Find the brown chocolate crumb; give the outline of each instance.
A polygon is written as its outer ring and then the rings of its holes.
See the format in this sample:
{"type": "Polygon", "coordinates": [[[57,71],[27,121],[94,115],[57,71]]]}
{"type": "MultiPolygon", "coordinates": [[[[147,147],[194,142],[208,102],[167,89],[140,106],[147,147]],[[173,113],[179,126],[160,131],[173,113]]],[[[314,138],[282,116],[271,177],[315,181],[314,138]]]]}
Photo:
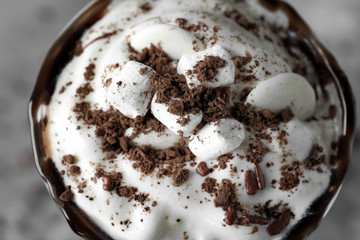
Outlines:
{"type": "Polygon", "coordinates": [[[190,171],[187,169],[180,169],[174,173],[172,177],[172,182],[174,186],[178,187],[182,185],[182,184],[186,182],[186,181],[189,177],[190,171]]]}
{"type": "Polygon", "coordinates": [[[149,69],[147,67],[143,67],[145,68],[141,68],[139,71],[139,74],[142,75],[146,74],[144,73],[149,69]]]}
{"type": "Polygon", "coordinates": [[[63,203],[67,203],[71,201],[74,195],[73,194],[71,190],[71,186],[69,184],[67,187],[66,185],[66,190],[61,194],[59,198],[62,206],[63,205],[65,204],[63,203]]]}
{"type": "Polygon", "coordinates": [[[267,230],[268,234],[272,236],[272,235],[276,235],[280,233],[281,233],[282,230],[288,225],[292,214],[291,214],[290,210],[286,210],[281,214],[279,218],[276,219],[273,223],[268,226],[267,230]]]}
{"type": "Polygon", "coordinates": [[[103,175],[101,178],[103,182],[103,189],[106,191],[112,191],[114,188],[113,184],[113,180],[112,180],[111,176],[107,175],[103,175]]]}
{"type": "Polygon", "coordinates": [[[283,147],[287,145],[288,144],[288,140],[287,140],[286,136],[288,136],[288,134],[285,130],[281,130],[278,136],[277,137],[277,138],[279,142],[280,147],[283,147]]]}
{"type": "Polygon", "coordinates": [[[286,108],[280,111],[281,120],[286,123],[287,122],[289,122],[292,118],[293,120],[294,115],[292,111],[289,107],[286,108]]]}
{"type": "Polygon", "coordinates": [[[175,20],[175,24],[176,22],[180,27],[184,27],[187,22],[187,20],[183,18],[178,18],[175,20]]]}
{"type": "Polygon", "coordinates": [[[170,177],[176,168],[181,166],[186,162],[192,162],[195,157],[186,145],[180,145],[161,150],[156,150],[148,146],[135,147],[131,145],[131,140],[139,134],[149,131],[163,132],[165,127],[149,113],[144,117],[139,117],[134,120],[125,116],[118,111],[112,108],[108,111],[96,110],[90,110],[90,104],[86,102],[77,103],[73,110],[76,114],[78,120],[83,119],[87,125],[96,125],[95,135],[102,138],[102,144],[101,149],[105,152],[112,152],[118,154],[123,153],[128,154],[129,159],[134,162],[133,167],[138,170],[147,175],[152,173],[157,167],[160,171],[165,168],[167,173],[165,176],[170,177]],[[133,135],[128,138],[124,137],[124,133],[130,127],[134,127],[133,135]]]}
{"type": "Polygon", "coordinates": [[[94,63],[90,63],[85,69],[84,76],[85,80],[89,81],[93,80],[95,76],[95,71],[94,73],[95,68],[95,64],[94,63]]]}
{"type": "Polygon", "coordinates": [[[64,156],[63,156],[62,160],[62,164],[73,164],[75,163],[75,159],[73,155],[69,154],[64,156]]]}
{"type": "Polygon", "coordinates": [[[94,91],[90,84],[91,83],[87,83],[83,85],[78,88],[77,87],[76,94],[75,96],[81,98],[79,99],[84,99],[87,95],[94,91]]]}
{"type": "Polygon", "coordinates": [[[208,167],[207,166],[206,162],[202,161],[204,162],[200,162],[197,167],[196,170],[196,171],[200,176],[204,176],[208,175],[210,171],[208,167]]]}
{"type": "Polygon", "coordinates": [[[63,85],[59,91],[59,94],[61,94],[65,92],[66,89],[63,85]]]}
{"type": "Polygon", "coordinates": [[[197,75],[197,79],[201,82],[210,82],[214,80],[218,71],[217,69],[219,69],[225,67],[227,63],[226,61],[217,56],[205,56],[204,60],[202,60],[196,63],[197,64],[192,67],[194,68],[193,73],[197,75]]]}
{"type": "Polygon", "coordinates": [[[169,102],[168,111],[171,113],[179,116],[183,116],[184,112],[184,105],[183,101],[179,100],[172,100],[169,102]]]}
{"type": "Polygon", "coordinates": [[[258,188],[261,190],[265,189],[265,181],[264,176],[260,167],[258,164],[255,164],[255,171],[256,179],[258,184],[258,188]]]}
{"type": "Polygon", "coordinates": [[[149,2],[147,2],[143,4],[138,7],[145,13],[151,10],[152,8],[152,7],[149,2]]]}
{"type": "Polygon", "coordinates": [[[254,163],[261,163],[264,156],[268,151],[268,150],[260,141],[257,143],[250,143],[246,149],[245,152],[246,161],[254,163]]]}
{"type": "Polygon", "coordinates": [[[261,111],[257,111],[250,103],[245,104],[242,102],[234,105],[232,109],[232,115],[236,119],[248,126],[252,127],[255,131],[260,132],[268,128],[272,129],[276,129],[278,125],[282,122],[287,122],[291,120],[294,116],[290,108],[286,108],[282,110],[277,114],[272,113],[266,109],[261,111]]]}
{"type": "Polygon", "coordinates": [[[237,215],[236,211],[230,209],[226,211],[224,222],[228,225],[233,225],[237,217],[237,215]]]}
{"type": "Polygon", "coordinates": [[[218,207],[223,207],[221,208],[225,211],[229,209],[229,207],[234,206],[232,205],[237,205],[237,198],[236,189],[234,185],[230,180],[224,179],[223,181],[222,179],[222,183],[220,186],[217,190],[215,199],[214,200],[215,206],[218,207]]]}
{"type": "Polygon", "coordinates": [[[316,167],[321,164],[325,163],[325,159],[326,160],[324,153],[323,155],[323,148],[317,144],[314,144],[307,158],[303,160],[303,163],[306,169],[310,170],[316,167]]]}
{"type": "Polygon", "coordinates": [[[233,153],[229,153],[221,156],[217,159],[219,163],[219,168],[222,169],[226,169],[227,167],[227,162],[235,157],[231,154],[233,153]]]}
{"type": "Polygon", "coordinates": [[[252,195],[256,194],[258,188],[257,186],[257,182],[254,174],[253,171],[249,170],[248,169],[245,173],[245,184],[247,192],[248,195],[252,195]]]}
{"type": "Polygon", "coordinates": [[[281,177],[280,181],[280,185],[279,189],[282,190],[287,191],[292,189],[296,187],[300,182],[299,178],[296,174],[292,173],[283,173],[283,177],[281,177]]]}
{"type": "Polygon", "coordinates": [[[217,192],[216,185],[216,179],[213,178],[209,178],[209,177],[205,179],[204,183],[202,183],[202,190],[210,194],[213,194],[217,192]]]}
{"type": "Polygon", "coordinates": [[[77,176],[81,174],[81,168],[78,166],[71,166],[69,169],[69,174],[72,176],[77,176]]]}

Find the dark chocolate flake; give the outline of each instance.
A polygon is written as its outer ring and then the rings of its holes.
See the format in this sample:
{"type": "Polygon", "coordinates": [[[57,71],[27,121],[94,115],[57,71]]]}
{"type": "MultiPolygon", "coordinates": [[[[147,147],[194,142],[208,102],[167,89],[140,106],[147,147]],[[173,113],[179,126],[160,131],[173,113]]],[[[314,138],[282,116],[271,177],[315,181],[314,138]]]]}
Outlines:
{"type": "Polygon", "coordinates": [[[235,221],[237,217],[237,215],[236,211],[230,209],[226,212],[224,222],[228,225],[232,225],[235,221]]]}
{"type": "Polygon", "coordinates": [[[248,195],[252,195],[256,194],[257,190],[257,182],[254,174],[253,171],[249,170],[245,172],[245,184],[247,192],[248,195]]]}
{"type": "Polygon", "coordinates": [[[291,214],[290,210],[286,210],[281,214],[279,218],[276,219],[273,223],[268,226],[267,230],[268,234],[272,236],[272,235],[276,235],[280,233],[281,233],[282,230],[288,225],[290,220],[291,214]]]}
{"type": "Polygon", "coordinates": [[[265,181],[264,176],[261,169],[260,170],[260,166],[257,164],[255,164],[255,171],[258,187],[261,190],[265,189],[265,181]]]}

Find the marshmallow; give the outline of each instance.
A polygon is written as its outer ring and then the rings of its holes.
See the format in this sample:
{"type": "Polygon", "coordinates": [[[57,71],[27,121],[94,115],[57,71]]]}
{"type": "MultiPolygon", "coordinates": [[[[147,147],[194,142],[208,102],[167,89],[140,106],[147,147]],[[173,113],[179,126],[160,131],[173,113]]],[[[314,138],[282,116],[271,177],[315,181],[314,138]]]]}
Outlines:
{"type": "MultiPolygon", "coordinates": [[[[147,134],[141,133],[133,139],[132,138],[132,143],[136,146],[148,145],[157,150],[161,150],[174,146],[180,139],[180,137],[172,132],[172,131],[166,128],[163,132],[157,132],[153,130],[146,133],[147,134]]],[[[129,128],[125,131],[124,136],[129,137],[131,136],[133,132],[133,128],[129,128]]]]}
{"type": "Polygon", "coordinates": [[[292,73],[282,73],[263,81],[259,82],[255,88],[250,93],[247,98],[246,102],[263,109],[268,109],[273,112],[276,113],[289,106],[293,112],[295,116],[301,120],[307,119],[313,115],[316,105],[315,92],[309,83],[300,75],[292,73]]]}
{"type": "Polygon", "coordinates": [[[211,48],[205,50],[201,52],[190,54],[192,55],[183,55],[180,59],[178,65],[177,70],[179,74],[183,74],[186,78],[189,88],[194,88],[200,85],[205,85],[205,86],[214,88],[233,83],[235,74],[235,66],[233,62],[229,53],[223,48],[219,45],[216,45],[211,48]],[[217,69],[217,73],[214,80],[211,82],[200,82],[197,77],[197,74],[188,74],[189,69],[192,73],[195,65],[200,61],[205,59],[205,56],[212,56],[216,57],[217,56],[226,61],[226,65],[222,68],[217,69]]]}
{"type": "Polygon", "coordinates": [[[168,110],[168,108],[167,104],[161,103],[156,103],[157,95],[156,93],[151,104],[151,110],[154,116],[162,123],[168,128],[172,131],[177,134],[180,134],[180,130],[182,132],[184,136],[189,136],[202,120],[202,112],[199,113],[195,115],[190,113],[186,114],[185,113],[183,117],[170,113],[168,110]],[[179,123],[182,117],[183,118],[189,119],[187,123],[183,126],[179,123]]]}
{"type": "Polygon", "coordinates": [[[109,102],[117,109],[122,113],[128,117],[134,119],[137,115],[143,116],[147,113],[149,109],[149,105],[151,98],[151,90],[149,80],[150,76],[155,73],[152,69],[145,65],[134,61],[129,61],[124,67],[119,74],[114,73],[108,77],[112,78],[112,83],[109,88],[109,102]],[[141,76],[140,71],[142,69],[146,69],[144,73],[141,76]]]}
{"type": "Polygon", "coordinates": [[[197,51],[202,50],[205,48],[203,43],[192,34],[177,26],[172,25],[168,24],[154,24],[141,29],[137,33],[135,29],[135,35],[132,37],[130,45],[137,51],[140,52],[145,48],[149,48],[153,43],[156,47],[159,43],[161,46],[163,51],[167,53],[169,57],[175,60],[179,59],[182,55],[187,54],[191,54],[197,51]]]}
{"type": "Polygon", "coordinates": [[[241,144],[245,137],[245,133],[244,129],[243,124],[236,120],[232,119],[222,119],[218,122],[212,122],[205,125],[196,135],[191,137],[189,144],[189,148],[198,158],[203,159],[214,159],[220,156],[230,152],[236,149],[241,144]]]}

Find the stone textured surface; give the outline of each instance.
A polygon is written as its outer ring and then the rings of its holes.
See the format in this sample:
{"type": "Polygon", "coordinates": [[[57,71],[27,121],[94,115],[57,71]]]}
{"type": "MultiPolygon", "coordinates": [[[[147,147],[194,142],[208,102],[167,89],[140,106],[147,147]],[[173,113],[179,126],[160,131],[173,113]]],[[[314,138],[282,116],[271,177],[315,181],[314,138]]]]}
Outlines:
{"type": "MultiPolygon", "coordinates": [[[[36,76],[47,51],[59,32],[77,11],[91,1],[87,0],[30,0],[26,1],[18,0],[0,0],[0,146],[0,240],[15,240],[19,239],[40,240],[51,240],[79,239],[68,227],[64,218],[56,207],[35,169],[33,162],[27,119],[27,103],[36,80],[36,76]]],[[[360,89],[360,44],[360,30],[358,26],[360,22],[360,0],[288,0],[293,4],[335,55],[347,74],[356,94],[360,89]]],[[[360,238],[360,194],[358,190],[360,182],[360,163],[358,159],[360,155],[360,139],[358,138],[354,145],[353,161],[339,197],[320,227],[309,239],[314,240],[340,239],[355,240],[360,238]]],[[[360,101],[360,94],[355,97],[360,101]]]]}

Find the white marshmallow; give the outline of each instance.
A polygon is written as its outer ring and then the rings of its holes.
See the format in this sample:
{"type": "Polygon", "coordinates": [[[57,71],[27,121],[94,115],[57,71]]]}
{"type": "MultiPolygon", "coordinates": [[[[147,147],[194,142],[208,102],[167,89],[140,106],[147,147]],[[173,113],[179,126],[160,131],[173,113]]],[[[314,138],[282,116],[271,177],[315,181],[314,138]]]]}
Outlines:
{"type": "Polygon", "coordinates": [[[184,114],[184,118],[188,118],[190,120],[183,126],[179,123],[181,119],[181,117],[177,115],[173,114],[168,111],[168,107],[167,104],[159,103],[156,102],[157,94],[154,95],[151,105],[151,110],[154,116],[162,123],[168,128],[172,131],[177,134],[180,134],[180,130],[182,132],[184,136],[189,136],[202,120],[202,112],[199,113],[195,115],[190,113],[186,114],[184,114]]]}
{"type": "MultiPolygon", "coordinates": [[[[147,134],[141,133],[131,141],[136,146],[149,145],[153,148],[157,150],[162,150],[170,147],[175,145],[175,143],[179,141],[180,137],[167,128],[166,128],[164,132],[149,131],[147,134]]],[[[125,132],[124,136],[130,137],[131,136],[133,132],[133,128],[128,128],[125,132]]]]}
{"type": "Polygon", "coordinates": [[[131,45],[136,51],[140,52],[144,48],[149,48],[153,43],[156,47],[159,43],[168,56],[175,60],[179,59],[182,55],[187,54],[191,54],[197,51],[202,50],[205,48],[203,43],[192,34],[177,26],[172,25],[168,24],[154,24],[141,29],[138,33],[135,28],[135,34],[131,40],[131,45]]]}
{"type": "Polygon", "coordinates": [[[189,88],[194,88],[200,85],[205,85],[205,86],[214,88],[225,85],[230,84],[234,82],[235,70],[235,66],[233,62],[229,53],[223,48],[219,45],[216,45],[211,48],[205,50],[201,52],[190,54],[192,55],[183,55],[180,59],[178,65],[177,70],[179,74],[183,74],[186,78],[189,88]],[[188,70],[193,71],[196,64],[200,61],[205,59],[205,56],[217,56],[226,61],[227,63],[224,68],[217,69],[218,72],[215,78],[212,82],[205,82],[201,83],[197,78],[197,74],[187,74],[188,70]]]}
{"type": "Polygon", "coordinates": [[[230,152],[236,149],[241,144],[245,137],[245,133],[244,129],[243,124],[236,120],[232,119],[222,119],[218,122],[213,122],[209,123],[202,128],[196,135],[191,137],[189,144],[189,148],[198,158],[203,159],[214,159],[220,156],[230,152]]]}
{"type": "Polygon", "coordinates": [[[135,61],[129,61],[124,67],[119,74],[114,73],[109,75],[110,78],[112,78],[112,83],[109,88],[108,92],[109,100],[110,104],[111,104],[122,113],[128,117],[134,119],[137,115],[143,116],[147,113],[149,109],[149,105],[151,98],[151,90],[149,80],[150,76],[155,73],[152,69],[145,65],[135,61]],[[145,68],[147,69],[143,75],[140,74],[140,69],[145,68]]]}
{"type": "Polygon", "coordinates": [[[258,83],[256,87],[252,90],[247,98],[246,102],[263,109],[268,109],[273,112],[276,113],[289,106],[297,118],[301,120],[307,119],[313,115],[316,105],[315,93],[313,89],[306,79],[297,74],[291,73],[281,73],[258,83]]]}

